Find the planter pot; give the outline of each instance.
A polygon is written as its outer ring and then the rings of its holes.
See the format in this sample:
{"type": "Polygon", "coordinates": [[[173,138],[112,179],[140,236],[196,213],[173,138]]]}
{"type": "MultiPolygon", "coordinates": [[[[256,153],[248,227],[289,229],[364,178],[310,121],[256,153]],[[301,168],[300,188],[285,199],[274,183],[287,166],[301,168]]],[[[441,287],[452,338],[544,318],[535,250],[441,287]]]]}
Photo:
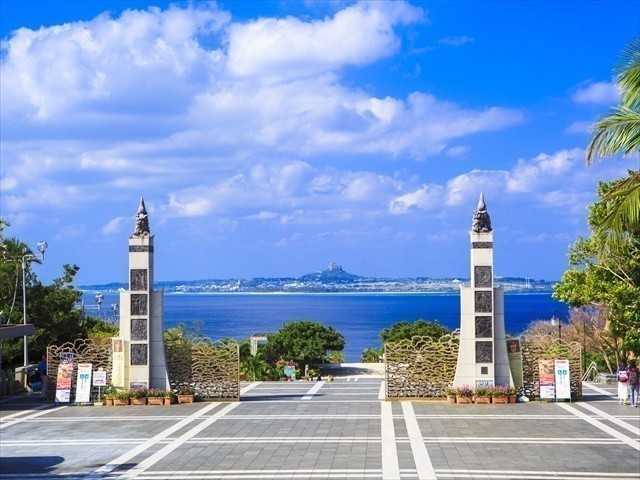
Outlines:
{"type": "Polygon", "coordinates": [[[129,405],[130,403],[130,399],[128,398],[121,399],[119,398],[114,398],[113,401],[113,405],[118,406],[129,405]]]}
{"type": "Polygon", "coordinates": [[[147,398],[145,397],[141,398],[131,398],[131,405],[147,405],[147,398]]]}
{"type": "Polygon", "coordinates": [[[147,400],[147,404],[150,405],[163,405],[164,403],[164,397],[148,397],[147,400]]]}
{"type": "Polygon", "coordinates": [[[106,405],[109,406],[113,406],[114,404],[114,398],[105,398],[106,405]]]}
{"type": "Polygon", "coordinates": [[[491,397],[485,396],[478,396],[474,397],[474,403],[479,404],[487,404],[491,403],[491,397]]]}
{"type": "Polygon", "coordinates": [[[509,403],[509,397],[507,396],[495,396],[497,397],[492,397],[492,403],[497,404],[505,404],[509,403]]]}
{"type": "Polygon", "coordinates": [[[448,403],[455,404],[457,400],[456,395],[447,395],[447,399],[448,403]]]}
{"type": "Polygon", "coordinates": [[[472,403],[472,399],[471,397],[459,396],[457,397],[456,398],[456,403],[461,404],[470,404],[472,403]]]}
{"type": "Polygon", "coordinates": [[[178,401],[178,403],[193,403],[194,401],[194,395],[177,395],[178,401]]]}
{"type": "Polygon", "coordinates": [[[170,404],[174,403],[173,398],[174,397],[163,397],[163,405],[172,405],[170,404]]]}
{"type": "Polygon", "coordinates": [[[510,395],[509,398],[509,403],[517,403],[517,396],[513,395],[510,395]]]}

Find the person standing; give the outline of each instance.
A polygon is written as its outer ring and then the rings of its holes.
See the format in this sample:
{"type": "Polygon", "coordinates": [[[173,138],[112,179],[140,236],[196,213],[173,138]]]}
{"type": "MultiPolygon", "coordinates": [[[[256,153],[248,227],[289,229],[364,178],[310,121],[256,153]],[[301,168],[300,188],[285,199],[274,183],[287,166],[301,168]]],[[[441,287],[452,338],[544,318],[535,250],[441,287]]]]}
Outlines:
{"type": "Polygon", "coordinates": [[[625,405],[629,391],[628,385],[627,366],[621,358],[617,369],[618,391],[618,396],[619,404],[625,405]]]}
{"type": "Polygon", "coordinates": [[[630,400],[630,404],[634,407],[638,407],[638,398],[640,387],[640,371],[636,365],[636,361],[632,360],[629,364],[629,368],[627,369],[628,387],[630,400]]]}

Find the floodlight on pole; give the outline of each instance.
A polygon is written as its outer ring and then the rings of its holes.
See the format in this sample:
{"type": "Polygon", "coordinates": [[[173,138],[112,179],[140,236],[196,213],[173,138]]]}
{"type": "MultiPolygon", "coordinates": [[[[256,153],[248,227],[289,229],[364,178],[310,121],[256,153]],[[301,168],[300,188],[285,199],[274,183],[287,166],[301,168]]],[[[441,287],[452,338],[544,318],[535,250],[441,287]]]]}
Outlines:
{"type": "MultiPolygon", "coordinates": [[[[23,287],[23,322],[25,326],[28,322],[27,311],[26,282],[26,272],[28,263],[35,262],[41,264],[43,263],[45,256],[45,252],[48,247],[47,241],[39,241],[37,244],[38,251],[41,253],[37,254],[29,253],[22,256],[21,260],[23,287]]],[[[24,351],[23,355],[24,367],[28,366],[28,337],[26,334],[23,339],[24,341],[24,351]]]]}

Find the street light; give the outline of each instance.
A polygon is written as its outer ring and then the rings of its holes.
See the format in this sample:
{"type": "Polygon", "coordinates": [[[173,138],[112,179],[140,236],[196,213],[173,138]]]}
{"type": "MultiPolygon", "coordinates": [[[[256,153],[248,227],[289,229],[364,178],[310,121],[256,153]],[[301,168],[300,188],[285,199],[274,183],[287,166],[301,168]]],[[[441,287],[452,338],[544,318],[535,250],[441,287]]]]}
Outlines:
{"type": "Polygon", "coordinates": [[[99,293],[98,292],[95,296],[95,300],[98,305],[98,310],[101,311],[101,306],[104,300],[104,298],[103,294],[99,293]]]}
{"type": "MultiPolygon", "coordinates": [[[[34,262],[42,264],[45,256],[45,252],[48,247],[47,241],[40,241],[36,244],[40,254],[29,253],[22,256],[21,260],[23,287],[23,322],[25,326],[27,323],[27,309],[26,286],[26,278],[27,262],[34,262]]],[[[28,363],[28,336],[24,335],[24,367],[27,367],[28,363]]]]}
{"type": "Polygon", "coordinates": [[[562,323],[560,319],[554,314],[554,315],[551,319],[551,323],[553,327],[557,326],[558,328],[558,338],[561,339],[561,333],[562,323]]]}

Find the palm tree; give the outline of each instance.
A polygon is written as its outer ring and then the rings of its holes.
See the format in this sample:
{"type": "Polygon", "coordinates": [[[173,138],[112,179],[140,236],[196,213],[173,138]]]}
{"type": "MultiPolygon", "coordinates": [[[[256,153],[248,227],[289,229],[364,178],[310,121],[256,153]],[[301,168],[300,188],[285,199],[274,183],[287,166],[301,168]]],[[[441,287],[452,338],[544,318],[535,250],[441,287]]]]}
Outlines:
{"type": "MultiPolygon", "coordinates": [[[[587,164],[591,164],[599,158],[621,154],[626,156],[640,154],[640,37],[626,45],[621,54],[621,62],[617,70],[616,81],[621,93],[620,104],[592,126],[593,136],[588,145],[586,155],[587,164]]],[[[640,171],[630,171],[629,176],[608,193],[605,198],[611,205],[608,213],[599,229],[600,233],[609,238],[622,238],[626,233],[640,232],[640,171]]]]}

